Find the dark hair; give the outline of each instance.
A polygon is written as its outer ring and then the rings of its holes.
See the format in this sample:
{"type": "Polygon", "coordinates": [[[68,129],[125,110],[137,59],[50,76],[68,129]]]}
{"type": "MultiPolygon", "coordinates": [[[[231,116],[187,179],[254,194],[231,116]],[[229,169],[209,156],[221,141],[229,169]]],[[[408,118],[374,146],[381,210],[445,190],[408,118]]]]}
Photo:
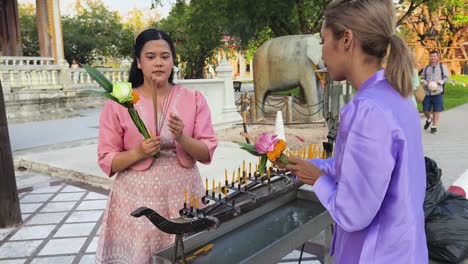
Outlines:
{"type": "MultiPolygon", "coordinates": [[[[134,50],[134,59],[131,65],[129,76],[129,82],[132,83],[132,87],[134,88],[138,87],[143,84],[144,79],[142,70],[138,68],[137,61],[140,58],[142,49],[147,42],[154,40],[165,40],[168,44],[170,48],[173,60],[175,66],[175,60],[176,56],[174,44],[172,40],[167,33],[164,32],[155,28],[151,28],[143,31],[138,35],[135,41],[134,50]]],[[[169,83],[173,84],[173,79],[174,71],[173,68],[169,77],[169,83]]]]}
{"type": "Polygon", "coordinates": [[[429,55],[433,54],[437,54],[438,56],[438,51],[437,50],[434,50],[430,51],[429,55]]]}
{"type": "Polygon", "coordinates": [[[324,26],[332,31],[335,39],[341,39],[343,32],[347,29],[352,30],[356,38],[360,40],[362,48],[365,53],[382,61],[387,54],[388,47],[390,47],[390,52],[388,52],[387,66],[385,72],[386,78],[395,90],[399,92],[403,97],[407,97],[413,92],[412,88],[412,84],[414,64],[410,51],[405,42],[395,34],[396,22],[395,11],[392,0],[362,0],[358,1],[340,0],[334,0],[329,3],[324,13],[324,26]]]}

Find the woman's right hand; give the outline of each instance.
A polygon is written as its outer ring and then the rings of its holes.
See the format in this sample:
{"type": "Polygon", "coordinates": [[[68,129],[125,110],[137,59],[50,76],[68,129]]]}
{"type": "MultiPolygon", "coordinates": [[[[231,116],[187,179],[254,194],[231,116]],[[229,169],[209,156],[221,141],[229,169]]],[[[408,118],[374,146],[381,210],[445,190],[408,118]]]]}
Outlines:
{"type": "Polygon", "coordinates": [[[161,137],[159,136],[155,136],[157,137],[151,137],[142,141],[137,148],[137,152],[143,157],[141,158],[146,158],[151,157],[157,154],[160,150],[160,141],[161,137]]]}

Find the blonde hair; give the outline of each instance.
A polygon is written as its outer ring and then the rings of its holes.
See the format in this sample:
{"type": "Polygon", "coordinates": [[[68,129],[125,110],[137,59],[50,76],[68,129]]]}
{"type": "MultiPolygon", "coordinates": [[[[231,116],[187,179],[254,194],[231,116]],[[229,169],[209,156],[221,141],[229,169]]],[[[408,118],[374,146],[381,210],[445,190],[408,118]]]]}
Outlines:
{"type": "Polygon", "coordinates": [[[366,54],[378,58],[381,63],[387,53],[389,46],[391,50],[388,52],[387,65],[385,72],[386,77],[395,90],[404,97],[409,96],[412,92],[412,84],[414,64],[411,53],[405,42],[395,34],[396,22],[396,18],[395,11],[392,0],[333,0],[327,7],[324,14],[324,27],[331,29],[334,35],[335,39],[340,39],[346,29],[350,29],[354,35],[361,43],[363,50],[366,54]]]}

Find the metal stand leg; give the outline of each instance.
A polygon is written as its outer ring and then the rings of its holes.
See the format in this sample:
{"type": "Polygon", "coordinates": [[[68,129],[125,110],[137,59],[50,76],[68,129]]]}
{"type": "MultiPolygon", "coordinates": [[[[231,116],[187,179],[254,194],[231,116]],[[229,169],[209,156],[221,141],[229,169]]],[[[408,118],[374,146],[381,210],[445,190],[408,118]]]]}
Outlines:
{"type": "Polygon", "coordinates": [[[182,261],[182,263],[186,264],[187,263],[186,260],[185,255],[183,242],[182,235],[178,234],[179,235],[176,235],[175,243],[175,247],[172,262],[174,264],[176,264],[177,254],[179,245],[179,243],[182,251],[181,255],[182,261]]]}
{"type": "Polygon", "coordinates": [[[300,255],[299,260],[299,262],[297,263],[301,264],[303,254],[305,247],[305,242],[302,246],[300,255]]]}

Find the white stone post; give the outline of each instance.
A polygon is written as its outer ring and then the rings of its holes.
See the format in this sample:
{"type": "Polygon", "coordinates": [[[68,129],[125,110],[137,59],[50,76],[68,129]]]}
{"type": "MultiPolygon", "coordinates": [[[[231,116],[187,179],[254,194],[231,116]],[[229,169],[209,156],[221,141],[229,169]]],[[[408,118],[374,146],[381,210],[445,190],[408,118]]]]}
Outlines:
{"type": "Polygon", "coordinates": [[[239,76],[241,79],[241,81],[243,77],[246,77],[246,63],[245,56],[243,51],[242,50],[239,54],[239,76]]]}
{"type": "Polygon", "coordinates": [[[239,120],[239,123],[242,119],[239,113],[237,113],[237,109],[235,105],[233,82],[232,72],[233,74],[233,68],[228,62],[224,56],[219,65],[216,69],[219,78],[224,79],[224,91],[223,114],[223,120],[227,122],[230,121],[230,122],[239,120]]]}
{"type": "Polygon", "coordinates": [[[173,80],[175,83],[178,79],[179,68],[175,66],[173,66],[173,80]]]}

